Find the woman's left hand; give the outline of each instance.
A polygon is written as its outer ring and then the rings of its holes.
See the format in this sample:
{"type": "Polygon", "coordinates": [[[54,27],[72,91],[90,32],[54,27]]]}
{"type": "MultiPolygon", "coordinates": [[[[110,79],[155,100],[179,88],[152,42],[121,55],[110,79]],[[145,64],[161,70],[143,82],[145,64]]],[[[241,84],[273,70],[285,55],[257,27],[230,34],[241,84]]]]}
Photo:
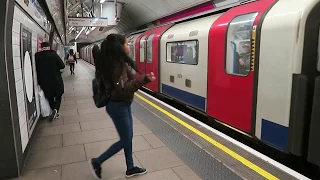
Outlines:
{"type": "Polygon", "coordinates": [[[156,77],[155,77],[153,72],[149,73],[151,74],[147,74],[148,79],[152,82],[152,81],[156,80],[156,77]]]}

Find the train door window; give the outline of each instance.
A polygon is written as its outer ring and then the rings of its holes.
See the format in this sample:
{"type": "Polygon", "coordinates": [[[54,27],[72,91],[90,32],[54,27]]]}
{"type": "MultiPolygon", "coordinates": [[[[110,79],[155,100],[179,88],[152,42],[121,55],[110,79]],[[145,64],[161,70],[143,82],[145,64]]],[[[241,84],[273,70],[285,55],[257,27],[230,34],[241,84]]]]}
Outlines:
{"type": "Polygon", "coordinates": [[[318,58],[317,69],[320,73],[320,29],[319,27],[319,31],[318,44],[318,58]]]}
{"type": "Polygon", "coordinates": [[[143,36],[140,41],[140,62],[144,62],[145,60],[145,43],[146,39],[145,41],[146,36],[143,36]]]}
{"type": "Polygon", "coordinates": [[[146,48],[147,56],[147,62],[150,63],[152,62],[152,43],[153,37],[156,35],[154,34],[153,34],[149,36],[147,42],[147,50],[146,48]]]}
{"type": "Polygon", "coordinates": [[[166,60],[167,62],[184,64],[197,65],[198,63],[198,54],[199,48],[198,50],[199,44],[198,40],[189,40],[191,41],[187,41],[173,42],[167,43],[167,58],[166,60]]]}
{"type": "Polygon", "coordinates": [[[229,25],[227,34],[226,55],[226,73],[230,74],[242,76],[246,76],[249,74],[251,66],[251,49],[252,39],[251,37],[252,33],[253,23],[258,13],[249,13],[251,14],[242,15],[237,17],[233,19],[229,25]]]}
{"type": "Polygon", "coordinates": [[[135,54],[134,41],[130,42],[129,41],[129,45],[130,51],[129,55],[134,61],[135,59],[135,54]]]}

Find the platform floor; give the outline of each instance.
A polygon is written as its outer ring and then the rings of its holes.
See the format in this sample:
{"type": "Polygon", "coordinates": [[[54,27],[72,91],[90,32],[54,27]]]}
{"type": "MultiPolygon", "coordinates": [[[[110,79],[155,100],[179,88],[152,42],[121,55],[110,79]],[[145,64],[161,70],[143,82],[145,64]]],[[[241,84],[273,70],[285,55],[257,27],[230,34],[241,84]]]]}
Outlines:
{"type": "MultiPolygon", "coordinates": [[[[87,180],[94,179],[88,165],[88,158],[97,157],[107,149],[110,145],[118,140],[118,135],[115,129],[112,121],[108,116],[104,109],[97,109],[93,103],[91,85],[92,73],[88,73],[86,69],[79,63],[75,69],[75,75],[71,77],[68,67],[64,70],[63,76],[65,84],[65,92],[60,112],[61,118],[51,123],[45,120],[41,121],[38,132],[29,152],[23,176],[18,179],[29,180],[87,180]]],[[[135,165],[142,166],[148,169],[148,174],[140,177],[130,178],[136,180],[163,180],[167,179],[172,180],[194,180],[201,179],[155,135],[138,119],[134,115],[134,129],[133,148],[135,165]]],[[[103,179],[108,180],[125,179],[125,174],[126,166],[123,150],[103,164],[103,179]]]]}
{"type": "MultiPolygon", "coordinates": [[[[145,94],[138,92],[132,105],[132,111],[134,119],[134,135],[133,142],[134,160],[136,165],[144,167],[148,170],[148,174],[130,179],[137,180],[236,180],[240,179],[257,180],[269,179],[282,180],[307,179],[292,172],[275,164],[270,161],[257,156],[257,154],[249,153],[248,149],[244,148],[208,129],[173,109],[145,94]]],[[[65,84],[65,92],[61,108],[61,118],[53,122],[49,122],[45,120],[40,121],[36,131],[36,136],[30,147],[30,151],[27,157],[23,175],[18,179],[29,180],[87,180],[94,179],[88,165],[88,159],[99,156],[103,152],[119,138],[112,121],[108,116],[104,109],[97,109],[94,104],[92,98],[91,81],[94,75],[94,69],[84,62],[80,60],[75,69],[75,75],[71,75],[67,66],[63,73],[63,77],[65,84]]],[[[103,180],[124,180],[126,167],[123,150],[103,164],[103,180]]]]}

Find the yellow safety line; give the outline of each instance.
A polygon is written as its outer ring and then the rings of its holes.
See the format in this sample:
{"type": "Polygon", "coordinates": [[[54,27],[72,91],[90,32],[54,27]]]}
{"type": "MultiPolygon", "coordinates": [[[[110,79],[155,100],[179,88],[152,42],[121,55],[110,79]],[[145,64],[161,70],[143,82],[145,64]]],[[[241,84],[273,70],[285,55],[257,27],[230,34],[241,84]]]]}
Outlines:
{"type": "Polygon", "coordinates": [[[213,139],[187,123],[157,105],[148,100],[140,95],[136,93],[135,94],[136,96],[150,105],[166,115],[177,122],[193,132],[204,139],[231,156],[232,157],[264,177],[270,180],[279,180],[279,178],[278,178],[261,168],[251,162],[235,152],[223,145],[213,139]]]}

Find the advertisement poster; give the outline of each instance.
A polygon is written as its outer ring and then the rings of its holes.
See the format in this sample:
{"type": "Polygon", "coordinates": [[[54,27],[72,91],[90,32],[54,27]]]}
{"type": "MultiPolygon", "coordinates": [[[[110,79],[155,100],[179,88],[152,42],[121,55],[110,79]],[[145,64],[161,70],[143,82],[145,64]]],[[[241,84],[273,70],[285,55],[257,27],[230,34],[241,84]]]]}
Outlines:
{"type": "Polygon", "coordinates": [[[21,25],[21,58],[22,74],[24,86],[25,96],[25,101],[27,120],[29,135],[30,137],[32,132],[31,131],[38,116],[37,117],[37,113],[35,91],[34,77],[33,70],[34,65],[32,59],[32,35],[31,31],[26,28],[25,26],[21,25]]]}
{"type": "Polygon", "coordinates": [[[38,36],[38,42],[37,40],[38,44],[38,51],[37,49],[38,52],[42,51],[41,44],[43,41],[44,43],[44,38],[43,38],[40,36],[38,36]]]}

